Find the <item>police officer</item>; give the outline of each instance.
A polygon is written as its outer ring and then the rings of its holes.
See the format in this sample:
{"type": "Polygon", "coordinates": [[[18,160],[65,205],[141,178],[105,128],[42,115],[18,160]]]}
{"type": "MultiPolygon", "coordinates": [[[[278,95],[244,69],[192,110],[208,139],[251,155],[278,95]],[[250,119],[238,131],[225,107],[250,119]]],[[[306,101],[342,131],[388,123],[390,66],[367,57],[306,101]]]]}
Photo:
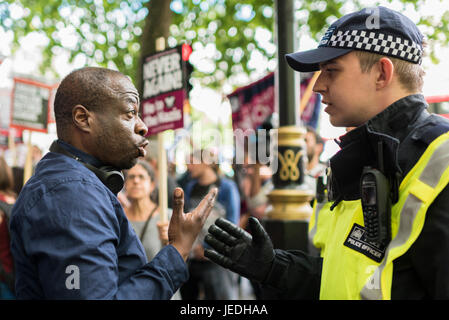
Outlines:
{"type": "Polygon", "coordinates": [[[206,250],[205,255],[213,261],[251,279],[259,281],[265,289],[281,298],[360,299],[402,299],[449,298],[449,274],[447,270],[449,259],[449,135],[449,123],[441,117],[429,113],[422,91],[424,71],[421,66],[423,54],[423,37],[414,23],[402,14],[384,7],[376,7],[345,15],[330,26],[316,49],[286,55],[287,62],[294,70],[304,72],[321,71],[313,90],[321,94],[332,125],[346,127],[357,127],[340,138],[340,151],[331,158],[326,201],[315,203],[309,230],[313,243],[320,251],[320,257],[314,257],[300,251],[286,251],[274,249],[268,236],[257,220],[249,220],[251,235],[224,220],[218,220],[210,229],[206,240],[214,250],[206,250]]]}

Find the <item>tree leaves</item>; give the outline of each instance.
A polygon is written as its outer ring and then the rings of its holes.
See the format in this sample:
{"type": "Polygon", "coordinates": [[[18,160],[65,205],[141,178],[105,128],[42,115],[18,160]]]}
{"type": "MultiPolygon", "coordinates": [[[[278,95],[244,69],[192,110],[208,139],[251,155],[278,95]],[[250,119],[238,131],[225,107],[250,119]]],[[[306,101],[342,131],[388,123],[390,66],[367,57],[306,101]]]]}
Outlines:
{"type": "MultiPolygon", "coordinates": [[[[154,43],[153,35],[146,35],[147,39],[141,39],[146,24],[152,21],[153,25],[162,24],[161,15],[148,10],[149,0],[125,0],[121,1],[107,0],[23,0],[17,1],[10,0],[0,4],[0,21],[3,29],[14,31],[14,50],[18,48],[21,40],[28,34],[38,32],[44,35],[49,41],[43,45],[43,61],[40,69],[42,73],[50,71],[58,75],[52,63],[55,54],[68,51],[70,63],[76,61],[85,65],[95,64],[107,67],[114,67],[131,76],[136,82],[139,72],[142,46],[148,41],[154,43]]],[[[239,85],[234,78],[238,72],[249,76],[261,66],[250,62],[252,57],[257,56],[265,60],[267,71],[272,71],[276,67],[274,36],[274,0],[247,0],[243,2],[238,0],[172,0],[169,7],[173,12],[169,29],[168,46],[174,46],[186,42],[190,42],[193,48],[206,48],[207,55],[197,58],[197,64],[193,76],[204,85],[217,88],[227,83],[239,85]],[[199,61],[204,62],[206,67],[201,68],[199,61]]],[[[362,0],[345,1],[341,0],[316,1],[310,0],[296,1],[296,16],[302,33],[307,33],[317,40],[321,37],[330,23],[344,14],[362,8],[362,0]]],[[[447,10],[439,20],[429,16],[420,16],[419,25],[423,27],[430,42],[430,55],[435,60],[436,56],[432,50],[436,44],[447,44],[449,37],[449,12],[447,10]]],[[[417,11],[424,5],[424,0],[399,0],[395,4],[401,3],[404,9],[412,7],[417,11]]]]}

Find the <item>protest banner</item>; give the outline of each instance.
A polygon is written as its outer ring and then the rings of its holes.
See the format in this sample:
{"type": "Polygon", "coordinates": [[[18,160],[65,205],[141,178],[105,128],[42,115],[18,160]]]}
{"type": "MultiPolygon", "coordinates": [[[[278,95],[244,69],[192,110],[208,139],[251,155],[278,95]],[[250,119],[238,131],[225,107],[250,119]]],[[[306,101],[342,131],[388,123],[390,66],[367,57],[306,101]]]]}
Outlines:
{"type": "MultiPolygon", "coordinates": [[[[231,104],[232,112],[233,128],[245,130],[250,129],[257,130],[272,113],[276,112],[275,107],[275,95],[274,86],[275,78],[274,73],[271,73],[261,79],[246,86],[237,89],[227,96],[231,104]]],[[[299,104],[301,119],[304,125],[310,125],[316,129],[318,125],[319,115],[321,102],[319,94],[313,93],[312,89],[319,73],[302,74],[301,78],[300,91],[301,100],[299,104]]]]}
{"type": "Polygon", "coordinates": [[[141,110],[142,119],[148,128],[148,136],[162,132],[166,130],[182,128],[184,124],[183,108],[186,97],[187,78],[186,65],[188,58],[185,53],[186,44],[170,49],[158,52],[149,56],[144,59],[143,68],[143,86],[141,110]]]}
{"type": "Polygon", "coordinates": [[[29,79],[15,77],[11,101],[10,126],[11,127],[23,130],[28,130],[48,133],[47,129],[49,121],[53,121],[52,106],[53,91],[55,90],[55,85],[50,85],[29,79]]]}
{"type": "Polygon", "coordinates": [[[142,81],[143,85],[141,106],[140,113],[143,121],[149,129],[146,137],[157,134],[158,144],[158,174],[160,218],[161,222],[167,222],[167,157],[164,145],[164,132],[167,130],[174,130],[184,127],[184,104],[187,97],[186,91],[187,87],[187,63],[189,56],[192,51],[190,46],[186,44],[181,45],[171,49],[165,50],[165,38],[161,37],[156,40],[156,53],[145,57],[142,67],[142,81]]]}
{"type": "Polygon", "coordinates": [[[251,129],[256,130],[266,119],[270,115],[275,112],[274,79],[274,73],[271,73],[263,78],[249,85],[237,89],[228,96],[232,110],[232,115],[233,129],[251,129]]]}
{"type": "Polygon", "coordinates": [[[11,100],[10,124],[10,128],[29,131],[27,143],[28,150],[24,170],[24,184],[28,180],[32,173],[31,152],[32,145],[31,141],[32,131],[48,133],[48,122],[54,122],[52,104],[52,100],[54,96],[54,91],[57,85],[51,85],[31,79],[18,77],[14,77],[14,83],[11,100]]]}

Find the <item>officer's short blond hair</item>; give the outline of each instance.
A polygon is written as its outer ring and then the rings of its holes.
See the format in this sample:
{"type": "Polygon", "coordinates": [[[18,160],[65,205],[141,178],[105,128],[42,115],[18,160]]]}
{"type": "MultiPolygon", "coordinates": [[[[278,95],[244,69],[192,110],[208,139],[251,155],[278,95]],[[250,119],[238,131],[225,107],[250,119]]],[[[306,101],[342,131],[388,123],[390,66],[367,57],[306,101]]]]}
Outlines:
{"type": "MultiPolygon", "coordinates": [[[[415,93],[422,92],[424,82],[424,78],[425,72],[421,65],[409,62],[396,58],[388,57],[392,62],[394,66],[395,73],[397,74],[399,81],[403,88],[410,92],[415,93]]],[[[359,60],[362,72],[368,72],[381,58],[386,57],[382,55],[365,51],[355,50],[354,51],[359,60]]]]}

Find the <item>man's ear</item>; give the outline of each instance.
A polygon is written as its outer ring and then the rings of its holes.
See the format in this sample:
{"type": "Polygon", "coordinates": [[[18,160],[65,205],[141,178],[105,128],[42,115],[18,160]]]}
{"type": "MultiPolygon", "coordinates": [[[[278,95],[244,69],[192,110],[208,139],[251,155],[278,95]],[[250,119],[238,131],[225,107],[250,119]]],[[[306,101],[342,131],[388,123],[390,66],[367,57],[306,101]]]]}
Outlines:
{"type": "Polygon", "coordinates": [[[93,118],[93,114],[89,112],[89,110],[82,105],[76,105],[72,110],[72,117],[75,127],[85,132],[90,132],[91,130],[91,125],[93,118]]]}
{"type": "Polygon", "coordinates": [[[392,62],[389,58],[385,57],[382,57],[376,64],[376,70],[378,73],[376,79],[376,89],[380,90],[386,87],[392,82],[394,73],[394,66],[392,62]]]}

